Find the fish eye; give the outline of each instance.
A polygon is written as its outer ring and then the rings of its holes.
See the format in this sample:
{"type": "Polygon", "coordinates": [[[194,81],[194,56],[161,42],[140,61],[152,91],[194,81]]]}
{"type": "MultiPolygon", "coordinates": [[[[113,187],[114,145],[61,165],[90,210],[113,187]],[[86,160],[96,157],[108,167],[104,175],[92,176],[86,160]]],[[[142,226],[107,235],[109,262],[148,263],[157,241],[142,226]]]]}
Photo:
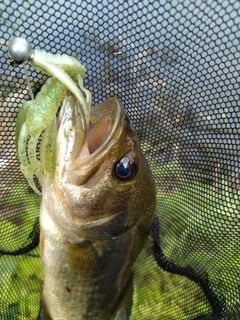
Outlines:
{"type": "Polygon", "coordinates": [[[115,166],[115,176],[116,176],[118,180],[124,181],[128,181],[134,178],[136,174],[136,168],[134,164],[132,164],[132,163],[128,157],[123,157],[115,166]]]}

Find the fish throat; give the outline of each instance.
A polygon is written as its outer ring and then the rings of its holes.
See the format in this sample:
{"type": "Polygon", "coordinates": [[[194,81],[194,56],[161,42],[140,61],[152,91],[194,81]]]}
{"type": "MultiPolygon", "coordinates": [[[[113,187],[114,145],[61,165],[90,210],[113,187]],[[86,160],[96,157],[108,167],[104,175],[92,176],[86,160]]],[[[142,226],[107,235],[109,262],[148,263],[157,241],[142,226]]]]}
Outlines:
{"type": "Polygon", "coordinates": [[[103,103],[91,109],[90,117],[90,121],[86,137],[86,140],[82,149],[79,156],[82,160],[86,157],[88,157],[93,154],[97,153],[99,154],[104,147],[110,142],[116,132],[116,128],[120,119],[120,109],[115,107],[119,104],[115,98],[108,100],[109,105],[103,103]],[[104,105],[106,106],[104,109],[104,105]]]}

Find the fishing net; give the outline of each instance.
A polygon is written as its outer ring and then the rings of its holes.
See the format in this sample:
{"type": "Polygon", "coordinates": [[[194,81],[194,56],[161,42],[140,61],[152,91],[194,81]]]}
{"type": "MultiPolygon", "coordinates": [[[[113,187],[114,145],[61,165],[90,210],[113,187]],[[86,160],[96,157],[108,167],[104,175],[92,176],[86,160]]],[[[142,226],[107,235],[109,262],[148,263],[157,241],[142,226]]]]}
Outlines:
{"type": "MultiPolygon", "coordinates": [[[[15,121],[21,104],[30,98],[22,66],[11,67],[7,49],[7,42],[12,34],[26,38],[30,41],[33,47],[55,53],[64,53],[75,56],[87,69],[85,85],[93,94],[93,106],[113,96],[121,101],[137,131],[141,145],[151,167],[157,185],[157,214],[146,246],[140,255],[135,267],[132,320],[157,319],[169,320],[196,319],[240,319],[240,214],[239,139],[240,129],[239,92],[240,48],[239,44],[240,28],[240,4],[238,0],[219,1],[163,0],[159,1],[149,0],[70,1],[56,0],[15,1],[3,0],[1,4],[0,27],[0,244],[0,319],[38,319],[40,315],[43,268],[38,249],[39,233],[39,210],[41,199],[28,185],[20,170],[15,151],[15,121]]],[[[34,96],[48,77],[30,67],[29,74],[34,96]]]]}

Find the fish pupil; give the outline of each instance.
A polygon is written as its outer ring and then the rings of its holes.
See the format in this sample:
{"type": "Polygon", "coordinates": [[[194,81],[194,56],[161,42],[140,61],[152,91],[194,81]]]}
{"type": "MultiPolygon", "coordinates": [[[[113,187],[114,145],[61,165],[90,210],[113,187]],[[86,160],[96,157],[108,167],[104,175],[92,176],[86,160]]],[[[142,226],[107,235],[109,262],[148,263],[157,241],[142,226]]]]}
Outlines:
{"type": "Polygon", "coordinates": [[[131,173],[131,169],[130,167],[126,167],[122,164],[121,163],[117,165],[116,170],[117,174],[122,177],[128,177],[131,173]]]}
{"type": "Polygon", "coordinates": [[[132,179],[133,175],[133,166],[131,162],[128,157],[123,157],[118,163],[115,168],[115,171],[118,179],[121,180],[127,180],[132,179]]]}

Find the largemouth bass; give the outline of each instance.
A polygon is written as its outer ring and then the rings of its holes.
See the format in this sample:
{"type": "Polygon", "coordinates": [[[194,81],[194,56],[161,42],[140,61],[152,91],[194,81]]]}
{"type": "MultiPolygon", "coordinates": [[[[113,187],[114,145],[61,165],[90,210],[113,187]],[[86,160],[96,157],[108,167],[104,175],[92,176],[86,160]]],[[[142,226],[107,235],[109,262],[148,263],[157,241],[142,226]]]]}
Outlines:
{"type": "Polygon", "coordinates": [[[133,291],[133,265],[143,246],[153,220],[155,209],[155,185],[148,166],[140,148],[135,131],[124,111],[123,107],[117,99],[112,98],[91,109],[90,123],[87,128],[82,121],[83,115],[73,94],[67,93],[58,117],[57,160],[55,176],[53,181],[50,185],[43,179],[43,197],[40,218],[40,244],[41,256],[44,263],[44,284],[42,300],[42,311],[43,319],[65,320],[86,319],[96,320],[129,319],[131,311],[133,291]]]}

